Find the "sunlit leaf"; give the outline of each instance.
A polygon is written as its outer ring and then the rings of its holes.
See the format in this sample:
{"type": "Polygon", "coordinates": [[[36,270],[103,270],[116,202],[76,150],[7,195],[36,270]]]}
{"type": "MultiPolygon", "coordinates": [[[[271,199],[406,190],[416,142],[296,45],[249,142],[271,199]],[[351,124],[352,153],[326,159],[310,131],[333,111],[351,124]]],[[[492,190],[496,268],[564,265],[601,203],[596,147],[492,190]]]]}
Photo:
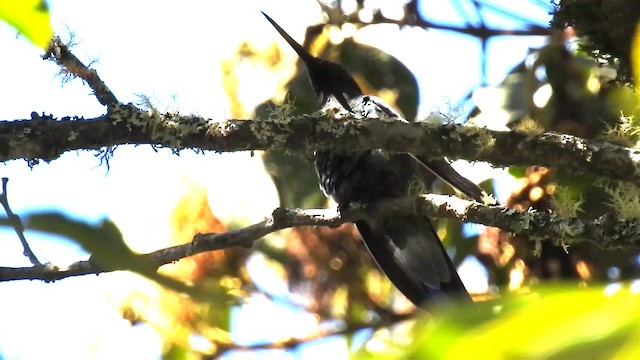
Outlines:
{"type": "MultiPolygon", "coordinates": [[[[424,358],[455,359],[474,358],[485,359],[610,358],[633,358],[638,353],[637,346],[640,335],[640,309],[636,306],[640,298],[640,293],[632,287],[611,285],[607,287],[597,287],[582,289],[561,286],[546,288],[533,294],[509,296],[501,300],[475,304],[471,306],[455,306],[433,309],[431,318],[419,320],[414,329],[415,338],[411,345],[404,347],[399,358],[424,358]]],[[[373,359],[376,354],[369,353],[373,359]]]]}
{"type": "Polygon", "coordinates": [[[632,39],[631,50],[631,65],[634,79],[640,79],[640,22],[636,27],[634,35],[632,39]]]}
{"type": "Polygon", "coordinates": [[[17,30],[35,45],[44,48],[46,47],[53,34],[52,28],[50,24],[50,13],[46,1],[42,0],[22,0],[18,1],[0,1],[0,19],[6,22],[17,30]]]}

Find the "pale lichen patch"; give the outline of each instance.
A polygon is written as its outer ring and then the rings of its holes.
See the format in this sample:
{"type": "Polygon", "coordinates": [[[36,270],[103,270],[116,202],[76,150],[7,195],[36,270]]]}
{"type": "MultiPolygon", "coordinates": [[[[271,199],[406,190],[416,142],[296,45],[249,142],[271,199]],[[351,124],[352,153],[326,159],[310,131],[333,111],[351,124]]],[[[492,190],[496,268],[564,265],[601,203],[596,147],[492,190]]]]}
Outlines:
{"type": "Polygon", "coordinates": [[[240,126],[239,122],[235,121],[228,121],[216,122],[209,120],[203,124],[198,126],[198,131],[206,130],[204,134],[208,136],[219,137],[223,137],[228,135],[239,130],[240,126]]]}
{"type": "Polygon", "coordinates": [[[183,139],[188,136],[201,133],[204,129],[208,128],[208,120],[204,120],[198,117],[181,116],[177,113],[170,113],[162,114],[154,109],[143,111],[130,104],[127,105],[119,104],[113,107],[110,111],[110,117],[113,125],[117,125],[122,123],[131,131],[136,130],[146,132],[151,139],[165,146],[179,151],[183,146],[183,139]]]}
{"type": "Polygon", "coordinates": [[[292,108],[288,105],[284,105],[273,110],[268,118],[264,119],[259,119],[252,121],[249,127],[252,133],[257,140],[262,143],[268,144],[273,148],[282,148],[288,139],[287,132],[289,132],[293,117],[291,114],[292,108]]]}
{"type": "Polygon", "coordinates": [[[472,136],[473,140],[473,144],[479,153],[482,153],[487,150],[492,149],[495,145],[496,141],[495,137],[492,136],[490,132],[485,129],[476,127],[467,126],[463,126],[458,128],[458,133],[462,135],[472,136]]]}
{"type": "Polygon", "coordinates": [[[78,139],[79,135],[80,134],[76,131],[72,130],[73,131],[70,131],[68,136],[67,139],[69,141],[74,141],[78,139]]]}
{"type": "MultiPolygon", "coordinates": [[[[532,221],[536,220],[535,219],[535,215],[536,211],[530,208],[527,212],[523,212],[519,214],[519,220],[513,224],[513,231],[516,233],[521,233],[525,232],[531,228],[532,221]]],[[[513,213],[517,212],[514,209],[513,213]]]]}

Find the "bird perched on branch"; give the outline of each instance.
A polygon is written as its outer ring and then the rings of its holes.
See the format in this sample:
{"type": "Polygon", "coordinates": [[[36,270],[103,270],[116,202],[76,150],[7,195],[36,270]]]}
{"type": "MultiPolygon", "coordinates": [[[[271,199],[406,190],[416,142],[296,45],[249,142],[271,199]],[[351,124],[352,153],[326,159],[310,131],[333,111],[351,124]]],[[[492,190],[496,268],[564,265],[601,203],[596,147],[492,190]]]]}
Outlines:
{"type": "MultiPolygon", "coordinates": [[[[419,306],[431,301],[455,299],[469,300],[470,298],[442,244],[430,220],[426,217],[413,215],[376,217],[372,216],[355,223],[369,251],[382,271],[407,298],[419,306]]],[[[322,190],[342,207],[352,203],[368,203],[387,198],[401,197],[413,194],[424,188],[425,175],[433,173],[466,195],[478,201],[484,201],[488,195],[476,185],[456,172],[445,159],[429,160],[416,157],[410,154],[389,154],[379,150],[347,152],[316,151],[315,166],[322,190]]],[[[341,65],[313,56],[287,34],[276,22],[263,12],[267,19],[296,52],[305,64],[312,84],[323,110],[327,111],[339,107],[343,110],[369,118],[396,118],[400,121],[407,121],[377,97],[365,95],[351,75],[341,65]]]]}

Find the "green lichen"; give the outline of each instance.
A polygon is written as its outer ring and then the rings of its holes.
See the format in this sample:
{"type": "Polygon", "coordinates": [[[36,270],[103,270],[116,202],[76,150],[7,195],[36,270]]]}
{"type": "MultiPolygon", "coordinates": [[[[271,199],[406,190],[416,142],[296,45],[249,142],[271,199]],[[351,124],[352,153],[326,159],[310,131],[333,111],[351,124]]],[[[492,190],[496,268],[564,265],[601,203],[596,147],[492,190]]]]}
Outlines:
{"type": "Polygon", "coordinates": [[[633,116],[625,116],[621,114],[618,123],[614,126],[608,128],[603,135],[603,139],[610,142],[621,145],[636,148],[640,148],[640,120],[633,116]]]}
{"type": "Polygon", "coordinates": [[[616,212],[620,218],[627,220],[640,220],[640,189],[631,183],[620,182],[615,185],[611,185],[611,183],[603,183],[601,180],[600,185],[610,197],[610,205],[616,212]]]}
{"type": "Polygon", "coordinates": [[[534,240],[534,244],[533,255],[538,258],[540,258],[542,254],[542,240],[538,238],[536,238],[532,240],[534,240]]]}
{"type": "Polygon", "coordinates": [[[513,130],[517,132],[534,135],[538,135],[543,133],[544,129],[539,122],[535,120],[528,116],[525,116],[522,120],[518,121],[518,122],[513,130]]]}
{"type": "Polygon", "coordinates": [[[458,128],[458,132],[463,135],[473,136],[473,146],[477,149],[478,153],[482,153],[493,148],[495,145],[496,139],[492,136],[490,132],[486,130],[486,129],[468,126],[463,126],[458,128]]]}
{"type": "Polygon", "coordinates": [[[577,193],[570,188],[563,186],[556,185],[554,191],[554,209],[557,214],[561,217],[567,218],[572,217],[577,217],[578,212],[582,211],[581,208],[584,202],[583,195],[577,193]]]}

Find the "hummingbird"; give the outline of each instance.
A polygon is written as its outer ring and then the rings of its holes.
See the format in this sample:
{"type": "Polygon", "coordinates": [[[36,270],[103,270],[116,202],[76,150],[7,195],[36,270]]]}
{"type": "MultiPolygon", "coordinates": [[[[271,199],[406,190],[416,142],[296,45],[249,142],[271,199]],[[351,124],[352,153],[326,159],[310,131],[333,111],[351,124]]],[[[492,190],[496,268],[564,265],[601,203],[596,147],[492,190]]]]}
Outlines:
{"type": "MultiPolygon", "coordinates": [[[[373,215],[354,222],[368,250],[381,270],[406,297],[417,306],[423,306],[431,302],[472,301],[431,222],[427,217],[416,215],[397,215],[381,217],[373,215]]],[[[315,166],[321,188],[326,195],[332,197],[340,207],[346,207],[351,203],[371,203],[385,199],[416,195],[426,189],[428,179],[434,174],[467,196],[478,201],[485,202],[489,197],[481,188],[455,171],[446,159],[428,159],[410,154],[392,154],[379,150],[344,152],[324,150],[315,152],[315,166]]],[[[339,64],[313,56],[290,36],[271,18],[271,17],[261,12],[294,50],[306,66],[310,81],[319,101],[322,111],[339,106],[346,111],[369,118],[389,118],[407,121],[397,112],[379,98],[364,94],[352,76],[339,64]]]]}

